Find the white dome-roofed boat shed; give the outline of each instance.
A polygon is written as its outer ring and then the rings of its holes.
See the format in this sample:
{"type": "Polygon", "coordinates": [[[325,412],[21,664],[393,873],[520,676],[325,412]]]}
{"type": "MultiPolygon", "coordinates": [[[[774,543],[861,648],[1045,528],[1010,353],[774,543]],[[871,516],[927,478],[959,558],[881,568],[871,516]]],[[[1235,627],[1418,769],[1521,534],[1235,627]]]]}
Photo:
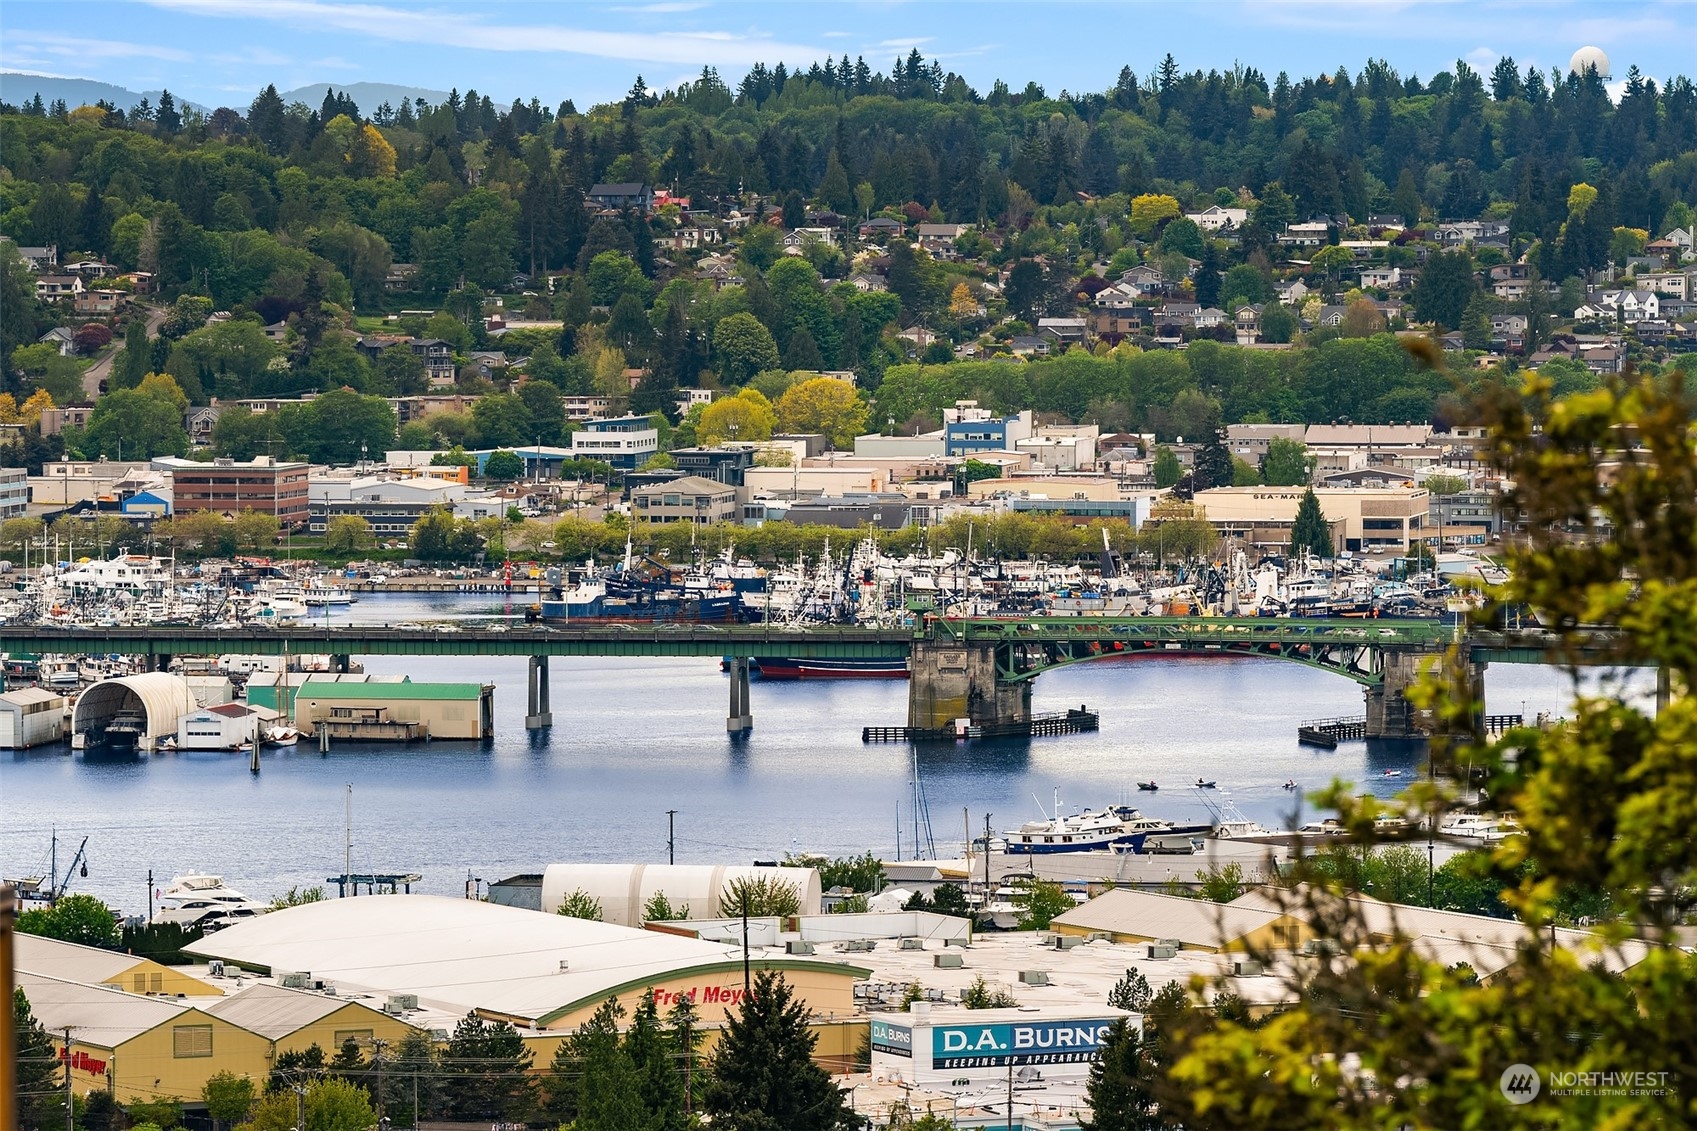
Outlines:
{"type": "Polygon", "coordinates": [[[182,716],[195,712],[198,706],[184,678],[170,673],[153,672],[107,679],[93,685],[78,698],[73,713],[73,733],[82,735],[92,728],[103,727],[119,714],[134,714],[146,720],[139,747],[151,751],[156,740],[168,735],[175,736],[182,716]]]}
{"type": "Polygon", "coordinates": [[[541,911],[555,912],[570,894],[581,889],[600,904],[604,922],[640,927],[645,904],[657,892],[664,893],[672,908],[679,909],[687,905],[690,918],[718,918],[721,914],[720,902],[737,880],[759,877],[786,883],[797,892],[801,915],[820,914],[822,893],[818,872],[810,868],[758,866],[606,864],[555,863],[547,867],[542,882],[541,911]]]}

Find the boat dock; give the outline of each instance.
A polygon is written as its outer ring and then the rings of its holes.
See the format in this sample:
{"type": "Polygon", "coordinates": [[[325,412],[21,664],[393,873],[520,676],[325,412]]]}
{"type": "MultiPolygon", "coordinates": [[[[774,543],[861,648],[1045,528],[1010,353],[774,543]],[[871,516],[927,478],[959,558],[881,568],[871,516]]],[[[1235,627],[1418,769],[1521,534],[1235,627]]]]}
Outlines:
{"type": "MultiPolygon", "coordinates": [[[[1300,744],[1330,750],[1336,749],[1340,742],[1366,739],[1366,721],[1363,716],[1303,721],[1298,728],[1298,740],[1300,744]]],[[[1525,725],[1522,714],[1500,714],[1483,716],[1484,734],[1497,735],[1510,729],[1525,725]]]]}
{"type": "Polygon", "coordinates": [[[1064,711],[1034,714],[1024,720],[995,723],[974,723],[962,720],[952,727],[933,728],[901,727],[863,727],[862,743],[887,742],[937,742],[982,739],[1054,736],[1095,731],[1099,729],[1099,713],[1082,706],[1064,711]]]}

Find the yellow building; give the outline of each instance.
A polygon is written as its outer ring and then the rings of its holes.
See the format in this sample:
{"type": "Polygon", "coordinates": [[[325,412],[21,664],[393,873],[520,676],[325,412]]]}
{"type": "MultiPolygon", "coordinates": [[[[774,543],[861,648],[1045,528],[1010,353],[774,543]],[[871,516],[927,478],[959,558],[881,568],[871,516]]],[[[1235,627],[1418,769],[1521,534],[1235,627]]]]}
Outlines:
{"type": "Polygon", "coordinates": [[[135,994],[195,998],[219,997],[223,990],[182,970],[139,956],[20,933],[15,935],[15,961],[17,969],[40,976],[127,991],[135,994]]]}
{"type": "Polygon", "coordinates": [[[262,981],[203,1007],[208,1014],[262,1036],[270,1043],[270,1059],[281,1053],[303,1051],[316,1043],[327,1057],[333,1056],[349,1038],[355,1041],[369,1058],[375,1041],[384,1041],[392,1048],[415,1028],[406,1021],[365,1004],[322,993],[293,989],[262,981]]]}
{"type": "Polygon", "coordinates": [[[17,978],[34,1016],[52,1036],[58,1057],[69,1062],[72,1089],[80,1094],[109,1089],[120,1104],[166,1097],[197,1103],[207,1080],[223,1070],[261,1080],[269,1071],[270,1041],[176,998],[142,995],[20,971],[17,978]]]}

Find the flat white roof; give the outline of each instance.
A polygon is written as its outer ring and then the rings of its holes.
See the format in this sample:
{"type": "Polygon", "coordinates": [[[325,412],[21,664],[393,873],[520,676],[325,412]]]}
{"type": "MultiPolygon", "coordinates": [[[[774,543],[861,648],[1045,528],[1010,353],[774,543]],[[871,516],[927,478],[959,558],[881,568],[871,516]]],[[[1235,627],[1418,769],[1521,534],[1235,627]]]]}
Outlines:
{"type": "Polygon", "coordinates": [[[422,895],[381,895],[329,900],[273,912],[226,928],[184,947],[187,952],[273,973],[308,971],[314,979],[392,993],[410,993],[462,1013],[474,1009],[545,1023],[554,1015],[605,997],[622,986],[667,977],[695,968],[742,961],[740,947],[464,899],[422,895]]]}

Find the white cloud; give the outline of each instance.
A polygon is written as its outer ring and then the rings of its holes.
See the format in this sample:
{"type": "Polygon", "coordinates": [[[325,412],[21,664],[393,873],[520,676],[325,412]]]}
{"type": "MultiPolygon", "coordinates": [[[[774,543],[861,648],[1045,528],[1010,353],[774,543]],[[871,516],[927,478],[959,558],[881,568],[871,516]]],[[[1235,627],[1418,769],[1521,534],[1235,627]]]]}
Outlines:
{"type": "Polygon", "coordinates": [[[180,49],[140,43],[63,35],[26,29],[16,29],[7,33],[6,53],[16,51],[31,56],[76,57],[97,60],[128,58],[149,58],[177,62],[189,62],[192,58],[189,53],[180,49]]]}
{"type": "Polygon", "coordinates": [[[500,52],[573,54],[613,59],[683,64],[739,65],[776,57],[814,57],[823,53],[817,48],[772,40],[756,34],[707,31],[630,32],[593,30],[550,24],[492,23],[468,11],[408,10],[374,4],[334,4],[316,0],[274,0],[258,5],[245,0],[146,0],[154,6],[209,17],[274,21],[357,34],[377,40],[500,52]]]}

